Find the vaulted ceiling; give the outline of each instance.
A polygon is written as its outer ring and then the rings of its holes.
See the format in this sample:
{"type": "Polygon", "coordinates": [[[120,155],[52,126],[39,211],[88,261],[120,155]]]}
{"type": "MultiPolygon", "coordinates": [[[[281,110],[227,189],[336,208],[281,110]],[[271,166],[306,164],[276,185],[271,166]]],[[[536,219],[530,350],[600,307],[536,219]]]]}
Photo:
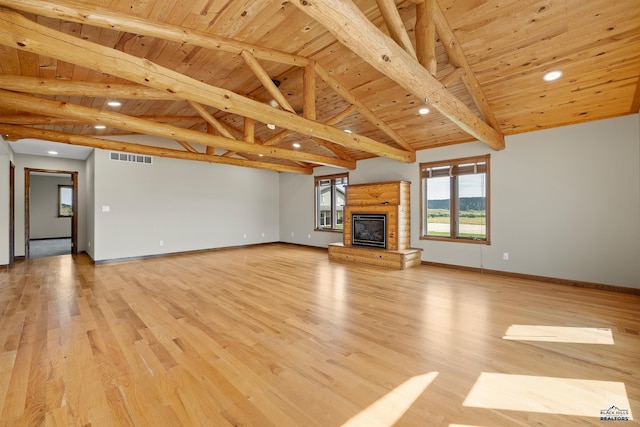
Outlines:
{"type": "Polygon", "coordinates": [[[74,1],[0,0],[0,132],[10,141],[33,138],[83,146],[307,174],[320,164],[354,169],[358,160],[379,156],[412,163],[418,150],[477,140],[496,150],[506,149],[503,136],[634,113],[640,109],[640,9],[636,0],[564,0],[526,1],[504,0],[296,0],[292,1],[258,0],[96,0],[74,1]],[[168,137],[170,144],[146,145],[117,141],[130,133],[168,137]],[[560,80],[545,82],[542,75],[551,70],[563,71],[560,80]],[[421,115],[418,109],[427,107],[430,113],[421,115]]]}

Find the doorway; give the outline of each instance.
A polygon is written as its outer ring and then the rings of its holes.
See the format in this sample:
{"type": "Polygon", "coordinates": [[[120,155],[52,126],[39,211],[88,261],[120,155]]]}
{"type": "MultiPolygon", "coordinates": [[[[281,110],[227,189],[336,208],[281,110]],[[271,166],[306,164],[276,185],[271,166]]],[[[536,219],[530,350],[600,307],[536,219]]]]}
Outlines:
{"type": "Polygon", "coordinates": [[[10,268],[13,264],[15,259],[15,164],[10,161],[9,164],[10,168],[9,169],[9,258],[8,265],[10,268]]]}
{"type": "MultiPolygon", "coordinates": [[[[36,196],[32,193],[32,182],[36,182],[43,176],[48,176],[62,178],[62,184],[55,184],[56,194],[49,194],[48,200],[55,200],[55,202],[49,202],[44,212],[44,218],[55,221],[58,226],[65,223],[70,222],[70,251],[66,253],[78,254],[77,235],[78,213],[78,171],[49,170],[41,169],[25,168],[25,258],[32,258],[31,242],[32,238],[32,206],[35,201],[31,198],[36,196]]],[[[51,238],[51,243],[59,245],[64,243],[57,239],[51,238]]],[[[42,252],[40,256],[46,255],[46,252],[42,252]]],[[[66,235],[64,236],[53,236],[56,237],[64,237],[68,239],[66,235]]],[[[68,227],[64,233],[69,233],[68,227]]],[[[51,254],[57,254],[60,252],[52,252],[51,254]]],[[[38,214],[42,213],[39,207],[38,214]]],[[[42,226],[46,227],[46,223],[42,226]]],[[[47,239],[39,239],[44,241],[47,239]]]]}

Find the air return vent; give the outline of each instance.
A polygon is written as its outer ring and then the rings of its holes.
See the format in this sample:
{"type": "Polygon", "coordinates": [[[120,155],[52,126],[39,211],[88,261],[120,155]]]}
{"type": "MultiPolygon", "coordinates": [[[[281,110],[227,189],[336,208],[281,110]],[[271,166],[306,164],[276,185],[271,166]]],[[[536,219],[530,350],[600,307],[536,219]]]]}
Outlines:
{"type": "Polygon", "coordinates": [[[150,156],[136,154],[117,152],[110,152],[110,159],[112,160],[128,162],[146,164],[152,164],[152,157],[150,156]]]}

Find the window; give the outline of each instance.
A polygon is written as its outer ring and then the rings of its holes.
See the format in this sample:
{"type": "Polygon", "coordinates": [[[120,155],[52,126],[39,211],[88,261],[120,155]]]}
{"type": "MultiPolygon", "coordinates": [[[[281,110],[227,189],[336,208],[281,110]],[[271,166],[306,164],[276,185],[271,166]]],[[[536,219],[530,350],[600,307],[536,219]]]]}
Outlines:
{"type": "Polygon", "coordinates": [[[58,185],[58,217],[71,217],[73,214],[73,186],[65,185],[58,185]]]}
{"type": "Polygon", "coordinates": [[[422,217],[421,224],[421,239],[450,240],[489,244],[489,167],[490,155],[420,164],[422,217]]]}
{"type": "Polygon", "coordinates": [[[348,174],[335,175],[315,177],[315,230],[338,231],[343,231],[344,210],[346,195],[346,187],[348,183],[348,174]]]}

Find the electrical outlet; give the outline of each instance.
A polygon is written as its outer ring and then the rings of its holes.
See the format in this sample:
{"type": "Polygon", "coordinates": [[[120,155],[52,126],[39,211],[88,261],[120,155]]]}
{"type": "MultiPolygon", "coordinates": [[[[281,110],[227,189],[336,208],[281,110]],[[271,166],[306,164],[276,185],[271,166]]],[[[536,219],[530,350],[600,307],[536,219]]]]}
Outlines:
{"type": "Polygon", "coordinates": [[[294,237],[294,232],[291,232],[291,237],[294,237]]]}
{"type": "Polygon", "coordinates": [[[311,239],[311,234],[308,234],[308,239],[311,239]]]}
{"type": "Polygon", "coordinates": [[[164,245],[164,241],[162,240],[161,241],[160,239],[159,244],[161,247],[164,245]]]}
{"type": "Polygon", "coordinates": [[[265,234],[263,231],[261,235],[264,239],[265,236],[265,234]]]}
{"type": "Polygon", "coordinates": [[[247,239],[247,235],[245,232],[243,235],[244,240],[245,239],[247,239]]]}
{"type": "Polygon", "coordinates": [[[509,254],[508,252],[504,252],[503,255],[503,260],[508,261],[509,259],[509,254]]]}

